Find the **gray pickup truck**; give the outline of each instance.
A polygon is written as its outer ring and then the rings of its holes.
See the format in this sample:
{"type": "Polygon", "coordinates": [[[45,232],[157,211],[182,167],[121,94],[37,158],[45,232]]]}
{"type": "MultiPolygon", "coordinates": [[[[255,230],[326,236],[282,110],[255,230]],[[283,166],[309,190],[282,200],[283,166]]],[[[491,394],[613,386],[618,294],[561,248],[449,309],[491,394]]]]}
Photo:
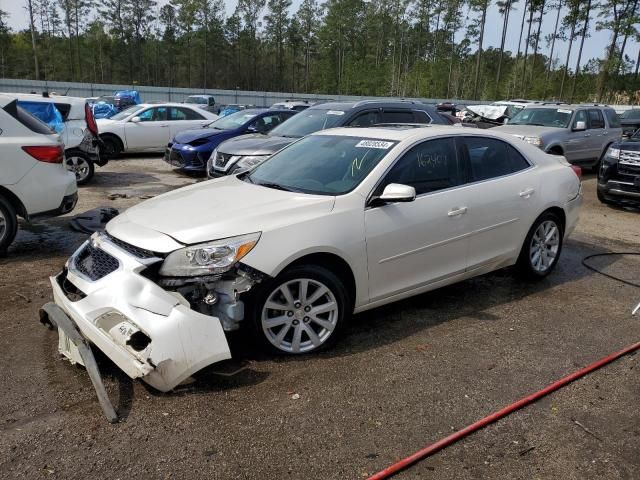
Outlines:
{"type": "Polygon", "coordinates": [[[495,130],[514,135],[529,143],[537,146],[546,152],[552,154],[562,155],[571,163],[586,167],[597,168],[610,145],[620,139],[622,135],[622,130],[617,113],[611,107],[598,105],[535,104],[524,108],[510,119],[507,125],[496,127],[495,130]]]}

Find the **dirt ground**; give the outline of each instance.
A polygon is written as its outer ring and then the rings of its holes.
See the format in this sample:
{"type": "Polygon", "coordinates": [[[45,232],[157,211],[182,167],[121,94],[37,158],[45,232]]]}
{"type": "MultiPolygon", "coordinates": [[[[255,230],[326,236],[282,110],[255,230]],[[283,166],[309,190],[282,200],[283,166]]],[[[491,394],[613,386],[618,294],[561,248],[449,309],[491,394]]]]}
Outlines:
{"type": "MultiPolygon", "coordinates": [[[[147,156],[114,161],[97,171],[94,183],[80,190],[80,202],[73,214],[23,227],[7,258],[0,259],[0,478],[52,478],[359,479],[587,364],[640,339],[640,317],[631,317],[631,307],[640,301],[640,290],[591,272],[580,263],[586,255],[603,252],[640,251],[640,212],[603,207],[595,198],[595,178],[585,177],[585,203],[579,226],[566,245],[558,269],[544,281],[533,285],[515,279],[509,271],[500,271],[356,316],[336,348],[315,356],[293,359],[261,355],[243,333],[231,337],[234,358],[247,367],[236,376],[224,377],[212,367],[199,374],[196,382],[165,395],[125,376],[104,358],[99,359],[109,393],[124,421],[111,426],[103,416],[86,372],[61,359],[57,352],[57,334],[38,324],[38,308],[51,297],[48,281],[86,236],[68,229],[71,216],[102,205],[123,209],[148,197],[197,180],[172,171],[160,158],[147,156]],[[129,198],[108,199],[115,192],[129,198]]],[[[479,432],[396,476],[400,479],[640,479],[640,355],[629,355],[479,432]]],[[[640,257],[621,256],[593,258],[592,264],[612,274],[640,283],[640,257]]]]}

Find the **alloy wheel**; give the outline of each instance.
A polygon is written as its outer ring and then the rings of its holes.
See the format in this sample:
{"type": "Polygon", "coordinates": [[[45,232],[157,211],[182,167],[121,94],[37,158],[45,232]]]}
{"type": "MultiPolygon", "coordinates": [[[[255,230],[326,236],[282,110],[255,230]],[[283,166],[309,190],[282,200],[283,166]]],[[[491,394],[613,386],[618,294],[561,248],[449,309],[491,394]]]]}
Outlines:
{"type": "Polygon", "coordinates": [[[560,241],[560,230],[555,222],[551,220],[546,220],[539,225],[532,237],[529,252],[529,256],[532,268],[539,273],[544,273],[552,267],[558,254],[560,241]]]}
{"type": "Polygon", "coordinates": [[[66,158],[66,168],[75,174],[77,182],[81,182],[86,179],[90,171],[90,167],[88,161],[84,157],[78,156],[71,156],[66,158]]]}
{"type": "Polygon", "coordinates": [[[335,296],[329,288],[320,281],[304,278],[287,281],[274,289],[268,297],[263,307],[261,317],[261,326],[266,337],[273,346],[282,351],[290,353],[303,353],[312,351],[318,348],[327,341],[336,327],[339,317],[339,306],[335,296]]]}

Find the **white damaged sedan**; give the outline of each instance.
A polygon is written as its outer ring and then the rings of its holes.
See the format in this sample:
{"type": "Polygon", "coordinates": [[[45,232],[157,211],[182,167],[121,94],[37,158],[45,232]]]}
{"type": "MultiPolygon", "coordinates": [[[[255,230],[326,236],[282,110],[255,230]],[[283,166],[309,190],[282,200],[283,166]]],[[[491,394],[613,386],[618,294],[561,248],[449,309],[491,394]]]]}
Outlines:
{"type": "MultiPolygon", "coordinates": [[[[579,176],[566,162],[512,136],[481,130],[401,127],[345,128],[321,131],[294,142],[251,171],[186,187],[141,203],[118,216],[77,250],[61,273],[51,278],[55,304],[44,311],[68,319],[84,340],[96,346],[132,378],[139,378],[166,392],[206,365],[231,357],[224,333],[249,323],[263,345],[276,352],[299,354],[315,351],[332,343],[352,314],[511,265],[533,279],[546,277],[558,263],[564,241],[576,224],[583,195],[579,176]]],[[[60,350],[74,361],[83,362],[75,352],[73,338],[60,329],[60,350]]]]}

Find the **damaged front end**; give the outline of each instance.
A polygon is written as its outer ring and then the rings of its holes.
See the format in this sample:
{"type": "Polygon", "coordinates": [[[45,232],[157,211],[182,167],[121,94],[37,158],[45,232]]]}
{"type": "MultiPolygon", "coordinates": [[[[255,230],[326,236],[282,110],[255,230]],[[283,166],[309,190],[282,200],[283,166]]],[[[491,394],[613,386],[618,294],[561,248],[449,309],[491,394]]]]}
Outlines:
{"type": "MultiPolygon", "coordinates": [[[[192,257],[198,247],[185,247],[168,254],[161,254],[131,245],[106,233],[95,233],[68,261],[63,271],[51,279],[55,304],[62,312],[45,305],[42,315],[50,318],[52,311],[66,315],[82,337],[97,347],[131,378],[140,378],[160,391],[167,392],[205,366],[231,357],[224,332],[237,329],[244,317],[244,306],[239,296],[264,278],[264,274],[239,263],[228,250],[212,252],[218,255],[227,254],[225,268],[211,267],[211,261],[216,255],[192,257]]],[[[59,350],[72,362],[86,364],[76,347],[78,342],[56,324],[60,335],[59,350]]]]}

